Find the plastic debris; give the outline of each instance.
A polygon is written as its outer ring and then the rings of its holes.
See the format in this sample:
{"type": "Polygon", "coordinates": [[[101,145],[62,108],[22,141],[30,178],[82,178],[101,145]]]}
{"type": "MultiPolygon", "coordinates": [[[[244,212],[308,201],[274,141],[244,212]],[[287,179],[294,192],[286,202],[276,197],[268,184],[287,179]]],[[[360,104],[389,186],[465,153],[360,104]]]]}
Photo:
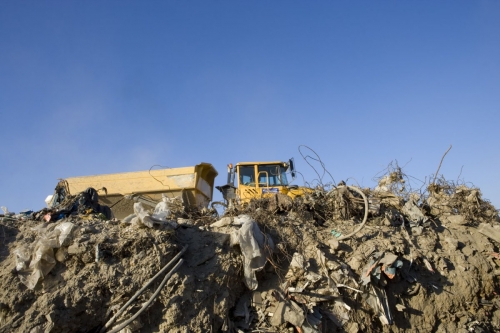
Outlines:
{"type": "Polygon", "coordinates": [[[150,227],[148,228],[153,228],[154,224],[154,222],[149,212],[147,212],[142,203],[143,202],[136,202],[133,207],[134,209],[135,216],[131,221],[132,225],[143,226],[150,227]]]}
{"type": "Polygon", "coordinates": [[[70,222],[64,222],[56,225],[42,225],[34,229],[38,234],[38,240],[35,242],[32,250],[26,247],[20,247],[15,250],[16,260],[16,267],[20,280],[29,289],[34,289],[38,283],[49,273],[56,264],[56,260],[54,250],[69,244],[71,234],[74,229],[74,224],[70,222]]]}
{"type": "Polygon", "coordinates": [[[258,287],[258,283],[255,274],[259,270],[263,269],[268,257],[274,250],[274,244],[270,236],[262,233],[259,228],[256,222],[248,216],[240,216],[239,220],[244,222],[238,232],[237,244],[239,244],[244,258],[244,268],[245,284],[250,290],[254,290],[258,287]]]}
{"type": "Polygon", "coordinates": [[[182,198],[180,196],[172,198],[167,197],[165,194],[162,194],[162,200],[156,206],[152,215],[153,218],[162,221],[166,222],[171,220],[173,216],[173,212],[178,211],[180,207],[184,207],[183,206],[182,198]]]}
{"type": "Polygon", "coordinates": [[[338,238],[342,236],[342,233],[338,232],[334,229],[333,230],[332,228],[331,233],[334,237],[338,238]]]}

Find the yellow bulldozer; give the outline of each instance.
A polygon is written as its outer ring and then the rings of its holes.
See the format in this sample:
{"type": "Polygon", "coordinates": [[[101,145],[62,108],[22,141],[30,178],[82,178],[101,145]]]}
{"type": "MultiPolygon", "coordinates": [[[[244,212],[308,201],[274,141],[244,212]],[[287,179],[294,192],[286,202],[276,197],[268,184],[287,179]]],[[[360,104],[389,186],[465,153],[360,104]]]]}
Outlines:
{"type": "Polygon", "coordinates": [[[290,184],[288,180],[287,174],[290,174],[293,180],[296,173],[293,158],[287,162],[278,161],[264,162],[240,162],[235,165],[229,164],[228,169],[227,184],[215,187],[223,194],[224,199],[229,207],[248,203],[253,199],[263,198],[278,194],[287,195],[293,199],[298,196],[302,196],[311,189],[290,184]]]}

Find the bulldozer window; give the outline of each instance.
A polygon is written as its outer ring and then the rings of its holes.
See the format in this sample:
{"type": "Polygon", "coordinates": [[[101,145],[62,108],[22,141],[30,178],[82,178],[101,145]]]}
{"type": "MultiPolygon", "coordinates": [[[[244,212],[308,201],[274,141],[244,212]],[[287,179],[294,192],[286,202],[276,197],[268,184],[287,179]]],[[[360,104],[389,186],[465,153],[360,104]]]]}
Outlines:
{"type": "Polygon", "coordinates": [[[258,174],[259,180],[259,186],[267,186],[267,181],[269,181],[269,186],[287,186],[288,182],[286,176],[286,170],[283,166],[275,165],[259,165],[258,168],[259,176],[258,174]]]}
{"type": "Polygon", "coordinates": [[[252,166],[240,166],[239,169],[239,174],[240,184],[248,186],[255,186],[255,176],[254,167],[252,166]]]}

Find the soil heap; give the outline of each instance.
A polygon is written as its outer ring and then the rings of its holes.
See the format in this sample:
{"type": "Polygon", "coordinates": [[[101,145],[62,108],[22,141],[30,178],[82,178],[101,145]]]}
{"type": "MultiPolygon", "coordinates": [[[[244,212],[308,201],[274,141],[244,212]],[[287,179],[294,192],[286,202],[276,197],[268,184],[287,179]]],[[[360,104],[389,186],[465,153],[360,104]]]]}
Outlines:
{"type": "Polygon", "coordinates": [[[0,271],[0,332],[358,332],[492,332],[500,330],[499,265],[500,226],[498,212],[488,201],[482,199],[480,189],[438,180],[429,185],[425,194],[404,190],[401,174],[393,172],[381,178],[375,189],[362,189],[341,183],[328,189],[319,186],[303,198],[293,201],[288,197],[280,195],[253,201],[244,207],[229,209],[220,217],[214,210],[184,211],[177,206],[159,218],[138,204],[135,216],[122,220],[114,219],[92,208],[61,212],[45,210],[14,215],[6,213],[1,216],[0,271]]]}

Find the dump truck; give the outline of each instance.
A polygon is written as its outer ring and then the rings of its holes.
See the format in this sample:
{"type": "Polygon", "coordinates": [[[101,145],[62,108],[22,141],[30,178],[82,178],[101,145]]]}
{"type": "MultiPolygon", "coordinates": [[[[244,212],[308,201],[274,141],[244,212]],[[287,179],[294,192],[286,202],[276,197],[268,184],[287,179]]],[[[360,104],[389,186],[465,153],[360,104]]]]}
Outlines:
{"type": "Polygon", "coordinates": [[[172,198],[180,196],[186,208],[200,208],[207,207],[212,200],[215,177],[219,174],[211,164],[203,162],[197,165],[177,168],[166,168],[142,171],[74,177],[63,179],[64,187],[58,184],[58,188],[66,188],[69,193],[64,195],[75,195],[89,188],[93,188],[99,192],[99,204],[109,206],[115,217],[121,219],[133,213],[133,207],[134,201],[140,201],[145,204],[153,207],[162,200],[162,194],[172,198]]]}

